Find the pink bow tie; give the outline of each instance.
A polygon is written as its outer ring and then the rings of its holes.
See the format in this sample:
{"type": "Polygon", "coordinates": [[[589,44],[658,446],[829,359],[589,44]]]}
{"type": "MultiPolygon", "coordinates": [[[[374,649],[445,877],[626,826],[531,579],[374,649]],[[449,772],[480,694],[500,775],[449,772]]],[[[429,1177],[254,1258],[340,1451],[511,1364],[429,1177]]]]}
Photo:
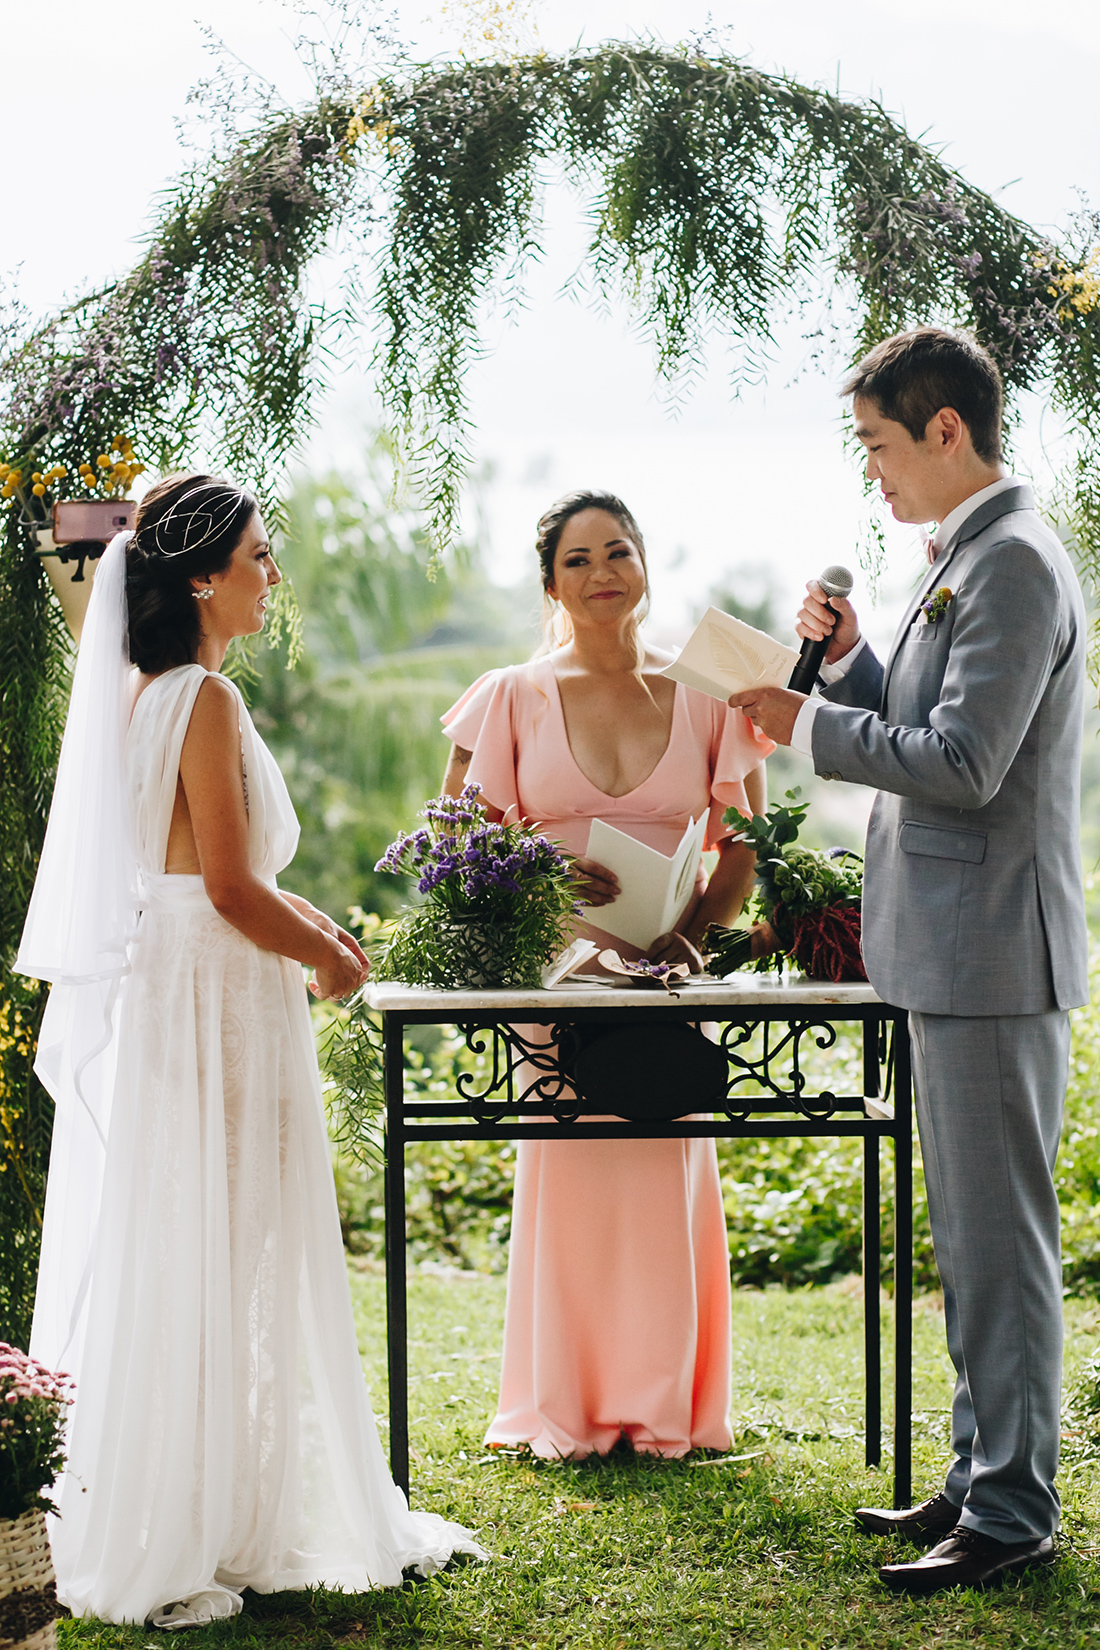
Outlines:
{"type": "Polygon", "coordinates": [[[921,538],[929,566],[933,564],[937,558],[939,550],[933,537],[922,531],[921,538]]]}

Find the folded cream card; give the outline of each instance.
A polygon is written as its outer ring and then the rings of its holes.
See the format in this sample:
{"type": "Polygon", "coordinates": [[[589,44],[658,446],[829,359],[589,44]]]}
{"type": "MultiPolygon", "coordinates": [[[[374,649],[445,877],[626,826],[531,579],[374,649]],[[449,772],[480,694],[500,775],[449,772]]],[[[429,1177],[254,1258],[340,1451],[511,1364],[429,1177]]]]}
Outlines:
{"type": "Polygon", "coordinates": [[[759,686],[786,686],[799,655],[795,650],[778,642],[769,635],[712,606],[706,612],[678,657],[663,673],[670,678],[724,701],[732,694],[759,686]]]}
{"type": "Polygon", "coordinates": [[[691,819],[673,856],[667,856],[600,820],[592,820],[586,855],[613,872],[619,880],[622,892],[611,904],[591,909],[590,920],[602,930],[641,948],[672,929],[689,902],[700,861],[707,822],[705,816],[697,822],[691,819]]]}
{"type": "Polygon", "coordinates": [[[600,948],[595,942],[578,937],[549,964],[542,970],[541,983],[543,988],[549,989],[573,973],[596,955],[600,948]]]}

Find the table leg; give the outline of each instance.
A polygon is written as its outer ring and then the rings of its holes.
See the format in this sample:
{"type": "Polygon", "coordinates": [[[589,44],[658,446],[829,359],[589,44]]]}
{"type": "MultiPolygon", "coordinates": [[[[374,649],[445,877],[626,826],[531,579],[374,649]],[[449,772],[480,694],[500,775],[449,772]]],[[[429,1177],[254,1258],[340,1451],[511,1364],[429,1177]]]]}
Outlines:
{"type": "Polygon", "coordinates": [[[912,1218],[912,1081],[907,1017],[901,1016],[894,1022],[895,1202],[895,1406],[894,1449],[895,1461],[894,1504],[898,1509],[912,1504],[912,1466],[911,1462],[913,1225],[912,1218]]]}
{"type": "Polygon", "coordinates": [[[383,1014],[383,1072],[386,1113],[385,1144],[385,1245],[391,1473],[396,1483],[408,1496],[409,1488],[405,1171],[404,1096],[404,1022],[399,1015],[383,1014]]]}
{"type": "MultiPolygon", "coordinates": [[[[864,1137],[862,1247],[864,1308],[865,1375],[865,1458],[867,1466],[878,1466],[881,1460],[881,1330],[879,1297],[881,1212],[879,1135],[870,1133],[864,1137]]],[[[875,1099],[881,1094],[878,1052],[880,1021],[869,1019],[863,1022],[864,1095],[875,1099]]]]}

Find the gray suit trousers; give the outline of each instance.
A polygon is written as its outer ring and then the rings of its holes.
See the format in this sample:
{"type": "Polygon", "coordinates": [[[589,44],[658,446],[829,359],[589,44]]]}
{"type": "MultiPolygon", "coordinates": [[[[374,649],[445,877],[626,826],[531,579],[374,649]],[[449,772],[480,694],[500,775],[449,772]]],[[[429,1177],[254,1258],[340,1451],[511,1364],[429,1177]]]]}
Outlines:
{"type": "Polygon", "coordinates": [[[1049,1536],[1058,1526],[1060,1503],[1054,1484],[1059,1449],[1062,1331],[1059,1209],[1052,1174],[1058,1146],[1068,1072],[1069,1028],[1065,1011],[985,1018],[910,1013],[917,1112],[936,1259],[944,1289],[948,1346],[957,1374],[952,1413],[953,1461],[945,1493],[961,1510],[961,1524],[1006,1543],[1049,1536]]]}

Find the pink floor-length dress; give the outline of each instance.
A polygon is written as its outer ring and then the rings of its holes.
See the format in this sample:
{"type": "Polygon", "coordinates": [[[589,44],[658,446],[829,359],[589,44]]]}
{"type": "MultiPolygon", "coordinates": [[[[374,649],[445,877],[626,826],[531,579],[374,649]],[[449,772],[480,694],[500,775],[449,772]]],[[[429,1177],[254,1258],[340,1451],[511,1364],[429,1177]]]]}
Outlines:
{"type": "MultiPolygon", "coordinates": [[[[520,1142],[517,1157],[500,1396],[485,1442],[495,1446],[527,1443],[544,1458],[607,1453],[623,1435],[638,1449],[675,1457],[695,1447],[728,1447],[731,1343],[728,1247],[714,1141],[701,1139],[520,1142]]],[[[743,778],[772,748],[742,714],[677,684],[669,746],[648,779],[623,797],[603,794],[581,773],[570,748],[551,656],[483,675],[443,718],[448,737],[473,754],[467,775],[493,806],[533,823],[577,855],[585,853],[591,821],[597,817],[671,855],[691,817],[709,816],[708,847],[727,833],[721,815],[728,806],[748,807],[743,778]]],[[[636,959],[639,950],[583,921],[577,930],[636,959]]],[[[687,921],[704,887],[703,871],[682,923],[687,921]]]]}

